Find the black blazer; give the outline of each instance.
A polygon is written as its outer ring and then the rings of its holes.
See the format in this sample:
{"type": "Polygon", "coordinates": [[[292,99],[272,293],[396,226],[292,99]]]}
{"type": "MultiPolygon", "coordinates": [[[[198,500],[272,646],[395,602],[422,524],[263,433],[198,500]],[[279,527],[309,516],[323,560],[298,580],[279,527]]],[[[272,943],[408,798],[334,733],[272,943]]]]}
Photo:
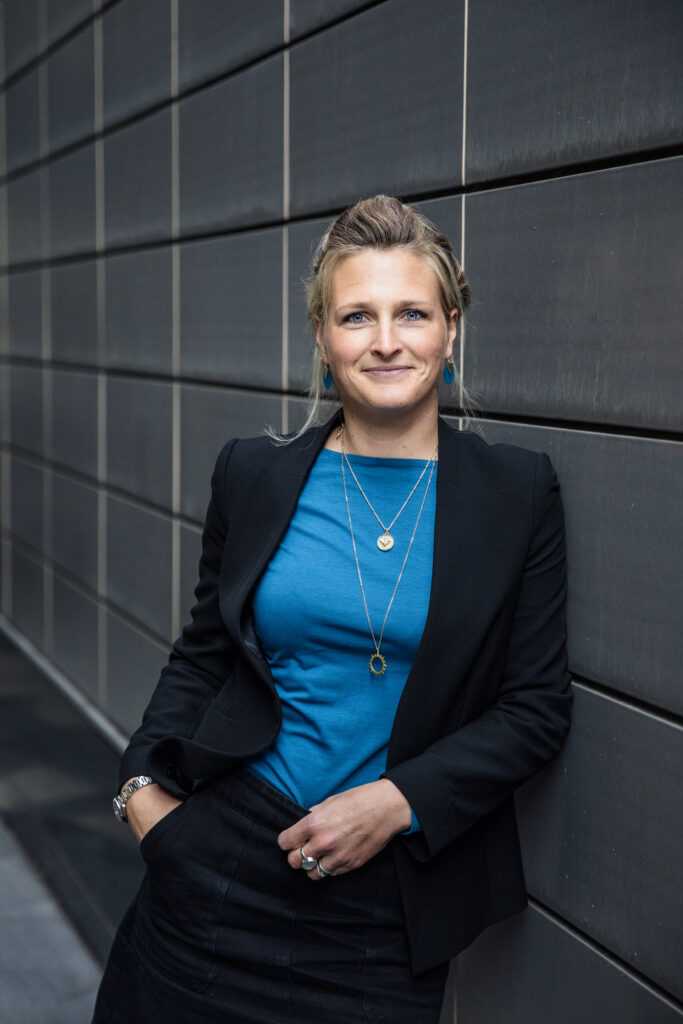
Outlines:
{"type": "MultiPolygon", "coordinates": [[[[422,971],[457,954],[488,924],[524,908],[526,897],[512,793],[556,754],[568,729],[571,699],[565,649],[565,561],[563,521],[558,485],[548,457],[507,445],[488,445],[476,434],[456,431],[440,420],[433,573],[426,627],[396,712],[390,739],[386,774],[409,799],[423,830],[392,842],[414,971],[422,971]]],[[[120,780],[147,773],[181,797],[271,744],[281,727],[281,709],[273,679],[256,634],[250,600],[253,590],[286,530],[309,471],[337,418],[283,447],[264,437],[230,441],[221,451],[214,470],[192,621],[176,642],[143,718],[124,755],[120,780]]]]}

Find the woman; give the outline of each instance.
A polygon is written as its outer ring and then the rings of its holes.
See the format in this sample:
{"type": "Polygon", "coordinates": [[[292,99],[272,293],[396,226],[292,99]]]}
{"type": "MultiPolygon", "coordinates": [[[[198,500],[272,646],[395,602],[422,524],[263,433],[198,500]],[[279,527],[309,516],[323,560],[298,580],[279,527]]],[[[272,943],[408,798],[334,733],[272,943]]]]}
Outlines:
{"type": "Polygon", "coordinates": [[[526,898],[511,794],[558,751],[568,727],[570,703],[564,632],[564,539],[558,487],[547,456],[485,442],[475,434],[453,430],[438,417],[438,378],[453,380],[452,346],[470,293],[446,237],[397,199],[377,195],[338,216],[318,246],[309,287],[309,312],[316,334],[313,417],[322,386],[335,386],[342,409],[322,427],[307,426],[292,438],[233,440],[224,447],[214,469],[195,606],[123,760],[118,808],[140,839],[148,874],[117,935],[98,1000],[95,1021],[327,1022],[377,1021],[437,1024],[448,961],[487,925],[524,907],[526,898]]]}

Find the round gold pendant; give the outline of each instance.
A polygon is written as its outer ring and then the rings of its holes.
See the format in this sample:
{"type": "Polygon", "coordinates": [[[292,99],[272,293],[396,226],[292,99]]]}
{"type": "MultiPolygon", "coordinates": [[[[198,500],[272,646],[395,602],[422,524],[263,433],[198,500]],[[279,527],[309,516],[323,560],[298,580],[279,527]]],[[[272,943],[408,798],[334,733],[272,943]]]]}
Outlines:
{"type": "Polygon", "coordinates": [[[394,545],[394,539],[388,532],[381,535],[377,540],[377,544],[378,548],[382,551],[389,551],[394,545]]]}
{"type": "Polygon", "coordinates": [[[369,666],[373,675],[380,676],[386,671],[386,660],[378,651],[371,656],[369,662],[369,666]],[[375,667],[376,662],[380,664],[380,668],[375,667]]]}

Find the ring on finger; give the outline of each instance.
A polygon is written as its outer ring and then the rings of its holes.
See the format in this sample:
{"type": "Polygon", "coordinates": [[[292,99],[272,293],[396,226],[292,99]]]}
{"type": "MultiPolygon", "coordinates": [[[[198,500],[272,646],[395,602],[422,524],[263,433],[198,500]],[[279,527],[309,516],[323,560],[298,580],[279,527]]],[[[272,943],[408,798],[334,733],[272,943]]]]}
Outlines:
{"type": "Polygon", "coordinates": [[[315,858],[309,857],[305,854],[303,845],[299,851],[301,859],[301,866],[303,870],[307,872],[312,870],[317,867],[317,862],[315,858]]]}
{"type": "Polygon", "coordinates": [[[318,875],[321,878],[329,877],[333,874],[325,868],[322,863],[322,858],[319,858],[316,862],[316,867],[318,875]]]}

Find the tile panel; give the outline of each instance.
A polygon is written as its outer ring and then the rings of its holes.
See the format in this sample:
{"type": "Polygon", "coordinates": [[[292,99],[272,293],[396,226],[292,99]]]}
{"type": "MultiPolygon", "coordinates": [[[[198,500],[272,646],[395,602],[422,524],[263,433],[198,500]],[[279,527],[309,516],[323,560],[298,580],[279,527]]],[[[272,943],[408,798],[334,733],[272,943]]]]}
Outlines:
{"type": "Polygon", "coordinates": [[[244,233],[185,245],[181,247],[181,372],[186,376],[278,389],[281,385],[281,329],[282,233],[279,228],[265,231],[244,233]]]}
{"type": "Polygon", "coordinates": [[[41,369],[27,366],[9,366],[10,394],[10,426],[12,445],[38,456],[43,455],[43,379],[41,369]]]}
{"type": "Polygon", "coordinates": [[[310,384],[312,353],[312,347],[315,343],[313,331],[308,320],[306,301],[305,281],[309,273],[316,245],[331,222],[331,216],[291,224],[288,228],[289,268],[288,369],[289,388],[302,391],[307,390],[310,384]]]}
{"type": "Polygon", "coordinates": [[[39,260],[42,252],[41,235],[41,171],[35,170],[12,180],[7,184],[8,238],[8,255],[10,264],[39,260]]]}
{"type": "Polygon", "coordinates": [[[16,171],[25,165],[37,160],[40,154],[39,119],[39,71],[35,69],[12,83],[5,92],[6,118],[6,166],[8,172],[16,171]]]}
{"type": "Polygon", "coordinates": [[[482,408],[504,414],[539,416],[669,430],[683,429],[683,353],[679,326],[683,319],[683,298],[678,267],[683,266],[683,234],[678,230],[683,212],[683,157],[474,194],[466,199],[467,248],[466,263],[473,294],[465,357],[465,381],[481,397],[482,408]],[[634,309],[634,290],[639,298],[634,309]]]}
{"type": "Polygon", "coordinates": [[[7,78],[36,56],[39,48],[39,12],[40,0],[20,0],[20,2],[4,3],[3,7],[5,55],[5,74],[7,78]]]}
{"type": "Polygon", "coordinates": [[[95,259],[51,266],[50,272],[51,334],[52,357],[57,361],[96,365],[98,360],[97,331],[97,265],[95,259]]]}
{"type": "Polygon", "coordinates": [[[73,29],[92,14],[95,5],[92,0],[45,0],[46,14],[46,23],[48,42],[53,43],[73,29]]]}
{"type": "Polygon", "coordinates": [[[171,3],[167,0],[146,0],[145,4],[137,0],[121,0],[105,12],[102,19],[103,43],[103,95],[105,128],[131,115],[144,110],[170,96],[171,82],[171,3]]]}
{"type": "Polygon", "coordinates": [[[170,373],[172,366],[172,257],[170,248],[164,247],[110,257],[106,262],[106,333],[105,360],[108,367],[153,372],[170,373]]]}
{"type": "Polygon", "coordinates": [[[216,459],[224,444],[234,436],[246,437],[260,434],[267,423],[281,430],[281,397],[250,392],[185,385],[181,392],[181,479],[182,483],[181,504],[182,514],[199,523],[203,523],[210,495],[210,481],[216,459]]]}
{"type": "Polygon", "coordinates": [[[14,456],[11,460],[11,528],[14,535],[38,551],[42,551],[43,543],[43,471],[39,466],[14,456]]]}
{"type": "Polygon", "coordinates": [[[168,660],[168,648],[161,645],[110,611],[107,617],[107,695],[106,710],[114,721],[127,732],[132,733],[140,724],[142,715],[157,682],[161,669],[168,660]]]}
{"type": "Polygon", "coordinates": [[[488,0],[469,5],[466,179],[469,183],[677,144],[681,138],[681,106],[676,100],[683,92],[683,63],[680,58],[680,41],[683,34],[683,7],[674,0],[645,5],[639,0],[578,0],[574,4],[553,0],[541,4],[527,0],[512,6],[504,0],[488,0]]]}
{"type": "Polygon", "coordinates": [[[358,9],[367,6],[367,0],[290,0],[290,37],[293,41],[302,35],[322,28],[336,19],[352,13],[358,9]]]}
{"type": "Polygon", "coordinates": [[[683,604],[683,533],[680,528],[680,509],[683,504],[683,447],[674,442],[483,421],[484,437],[549,453],[560,481],[566,517],[569,589],[568,610],[568,639],[571,671],[601,684],[679,715],[683,712],[683,694],[680,684],[680,666],[683,662],[683,640],[679,611],[683,604]]]}
{"type": "Polygon", "coordinates": [[[98,496],[95,488],[78,482],[59,473],[52,473],[52,546],[48,554],[60,567],[94,591],[97,589],[97,536],[98,496]]]}
{"type": "Polygon", "coordinates": [[[179,67],[181,92],[207,79],[222,75],[282,45],[283,41],[283,0],[253,0],[248,4],[234,4],[229,6],[220,0],[190,0],[179,5],[179,67]]]}
{"type": "Polygon", "coordinates": [[[531,908],[488,929],[456,961],[456,982],[459,1019],[468,1024],[575,1024],[598,1024],[615,1021],[626,1024],[681,1024],[683,1013],[635,976],[622,970],[618,964],[603,955],[541,910],[531,908]]]}
{"type": "Polygon", "coordinates": [[[683,946],[683,861],[679,855],[683,840],[683,760],[680,756],[683,727],[576,684],[572,727],[565,747],[558,760],[528,784],[519,794],[520,831],[528,890],[535,898],[678,1000],[683,1000],[683,978],[680,971],[680,951],[683,946]]]}
{"type": "Polygon", "coordinates": [[[8,274],[9,298],[9,343],[11,355],[36,358],[40,358],[42,353],[42,326],[41,303],[42,287],[40,270],[33,270],[8,274]]]}
{"type": "Polygon", "coordinates": [[[91,23],[51,54],[47,60],[49,145],[51,151],[81,140],[94,133],[94,55],[93,28],[91,23]]]}
{"type": "Polygon", "coordinates": [[[105,136],[105,239],[107,247],[169,238],[171,234],[171,114],[167,108],[155,114],[105,136]]]}
{"type": "Polygon", "coordinates": [[[95,247],[95,148],[93,143],[52,161],[49,165],[49,199],[50,253],[52,257],[78,254],[86,252],[93,252],[95,247]]]}
{"type": "Polygon", "coordinates": [[[171,519],[126,501],[108,497],[107,554],[108,599],[162,639],[171,640],[171,519]]]}
{"type": "Polygon", "coordinates": [[[52,382],[51,458],[57,463],[93,478],[97,476],[98,387],[96,374],[90,373],[80,373],[68,371],[52,371],[52,382]]]}
{"type": "Polygon", "coordinates": [[[282,218],[283,172],[283,58],[277,55],[181,101],[179,106],[180,158],[180,231],[185,234],[230,227],[249,226],[282,218]]]}
{"type": "Polygon", "coordinates": [[[43,570],[41,565],[26,556],[15,547],[11,547],[12,571],[12,620],[23,633],[41,649],[43,648],[43,570]]]}
{"type": "Polygon", "coordinates": [[[93,700],[97,700],[98,642],[98,610],[97,603],[57,575],[54,579],[54,647],[51,653],[60,669],[68,675],[93,700]]]}
{"type": "Polygon", "coordinates": [[[172,386],[166,383],[109,377],[107,384],[107,479],[109,483],[137,497],[170,509],[172,490],[172,386]]]}
{"type": "Polygon", "coordinates": [[[459,186],[461,180],[463,16],[461,5],[445,5],[439,0],[427,0],[419,5],[403,0],[378,5],[291,48],[291,210],[296,216],[339,207],[380,191],[401,195],[459,186]]]}

